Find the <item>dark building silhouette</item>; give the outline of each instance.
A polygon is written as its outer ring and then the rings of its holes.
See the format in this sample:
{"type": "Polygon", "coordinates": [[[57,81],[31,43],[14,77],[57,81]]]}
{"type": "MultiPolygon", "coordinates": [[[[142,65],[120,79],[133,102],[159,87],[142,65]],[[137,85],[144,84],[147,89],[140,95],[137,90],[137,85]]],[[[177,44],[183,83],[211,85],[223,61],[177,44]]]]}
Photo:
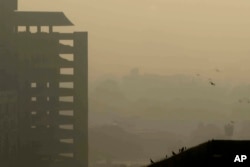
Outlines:
{"type": "Polygon", "coordinates": [[[250,141],[242,140],[237,141],[229,140],[212,140],[207,142],[179,153],[166,159],[156,162],[152,164],[148,165],[148,167],[249,167],[250,165],[250,161],[249,157],[250,153],[250,141]],[[247,157],[244,161],[240,162],[239,163],[239,159],[242,160],[241,157],[242,155],[246,155],[247,157]]]}
{"type": "Polygon", "coordinates": [[[67,17],[61,12],[39,12],[17,11],[17,0],[0,0],[0,104],[0,166],[7,166],[62,167],[88,167],[88,133],[87,129],[88,117],[87,77],[88,72],[87,55],[87,32],[61,33],[53,32],[53,26],[71,26],[73,25],[67,17]]]}

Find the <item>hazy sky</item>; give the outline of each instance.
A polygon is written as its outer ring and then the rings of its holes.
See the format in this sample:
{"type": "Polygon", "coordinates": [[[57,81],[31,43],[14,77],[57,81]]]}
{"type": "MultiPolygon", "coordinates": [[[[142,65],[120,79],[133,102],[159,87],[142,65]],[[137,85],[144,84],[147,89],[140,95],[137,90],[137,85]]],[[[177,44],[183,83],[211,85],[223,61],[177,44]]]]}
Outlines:
{"type": "Polygon", "coordinates": [[[229,82],[240,81],[250,81],[250,9],[250,1],[244,0],[146,0],[41,0],[19,0],[19,10],[63,11],[75,24],[74,30],[81,30],[89,32],[89,68],[90,80],[108,73],[113,74],[117,76],[127,74],[131,68],[138,67],[143,73],[168,74],[184,73],[192,75],[199,73],[211,78],[221,79],[229,82]],[[214,72],[214,68],[218,68],[222,71],[219,73],[214,72]]]}

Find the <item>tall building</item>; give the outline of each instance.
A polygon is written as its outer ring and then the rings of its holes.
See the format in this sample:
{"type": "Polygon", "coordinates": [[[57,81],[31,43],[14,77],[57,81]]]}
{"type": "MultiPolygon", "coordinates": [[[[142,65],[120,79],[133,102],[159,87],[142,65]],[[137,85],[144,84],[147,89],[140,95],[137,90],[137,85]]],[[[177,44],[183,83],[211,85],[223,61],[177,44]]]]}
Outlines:
{"type": "Polygon", "coordinates": [[[5,166],[20,166],[65,167],[88,167],[88,90],[87,92],[88,67],[87,58],[88,50],[87,46],[88,42],[87,32],[61,33],[53,32],[53,26],[73,26],[70,20],[61,12],[39,12],[17,11],[17,0],[0,0],[0,79],[0,116],[0,126],[0,155],[1,163],[5,166]]]}

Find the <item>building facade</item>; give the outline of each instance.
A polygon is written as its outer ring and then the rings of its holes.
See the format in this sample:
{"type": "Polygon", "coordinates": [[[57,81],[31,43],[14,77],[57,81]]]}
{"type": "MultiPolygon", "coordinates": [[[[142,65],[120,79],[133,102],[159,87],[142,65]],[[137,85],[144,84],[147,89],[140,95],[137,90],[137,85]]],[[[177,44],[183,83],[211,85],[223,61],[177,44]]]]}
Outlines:
{"type": "MultiPolygon", "coordinates": [[[[87,58],[88,50],[87,46],[88,42],[87,32],[61,33],[53,32],[53,26],[71,26],[73,25],[62,12],[33,12],[17,11],[17,0],[0,0],[1,21],[0,34],[0,56],[2,61],[0,64],[0,69],[5,75],[0,76],[4,78],[13,78],[6,84],[16,83],[7,90],[13,92],[9,95],[4,88],[0,94],[0,99],[9,96],[11,109],[7,107],[1,107],[1,114],[11,112],[10,118],[6,118],[4,122],[13,122],[13,128],[8,128],[7,133],[2,133],[0,146],[2,142],[7,142],[4,147],[0,148],[0,151],[6,149],[2,153],[10,158],[2,161],[10,166],[27,166],[32,165],[44,167],[49,166],[65,166],[88,167],[88,116],[88,62],[87,58]]],[[[5,103],[0,102],[1,106],[6,106],[5,103]]]]}

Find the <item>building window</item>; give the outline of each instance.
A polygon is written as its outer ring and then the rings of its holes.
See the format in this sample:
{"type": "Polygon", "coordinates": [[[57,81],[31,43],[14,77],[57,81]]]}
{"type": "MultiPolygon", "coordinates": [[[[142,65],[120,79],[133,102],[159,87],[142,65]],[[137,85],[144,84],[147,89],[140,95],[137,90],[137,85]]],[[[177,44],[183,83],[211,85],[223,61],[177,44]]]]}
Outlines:
{"type": "Polygon", "coordinates": [[[74,82],[59,82],[59,88],[74,88],[74,82]]]}
{"type": "Polygon", "coordinates": [[[59,40],[59,43],[63,45],[67,45],[73,47],[74,45],[74,40],[59,40]]]}
{"type": "Polygon", "coordinates": [[[18,32],[26,32],[27,30],[26,26],[18,26],[17,29],[18,32]]]}
{"type": "Polygon", "coordinates": [[[36,115],[38,113],[36,111],[32,111],[31,114],[32,115],[36,115]]]}
{"type": "Polygon", "coordinates": [[[37,87],[37,83],[36,82],[32,82],[31,84],[31,88],[36,88],[37,87]]]}
{"type": "Polygon", "coordinates": [[[59,99],[60,102],[74,102],[74,96],[60,96],[59,99]]]}
{"type": "Polygon", "coordinates": [[[41,26],[41,32],[45,33],[49,33],[49,26],[41,26]]]}
{"type": "Polygon", "coordinates": [[[70,61],[74,61],[74,54],[59,54],[59,57],[66,60],[70,61]]]}
{"type": "Polygon", "coordinates": [[[74,115],[74,111],[72,110],[61,110],[60,112],[59,110],[59,115],[72,116],[74,115]]]}
{"type": "Polygon", "coordinates": [[[65,75],[74,75],[74,68],[60,68],[60,74],[65,75]]]}
{"type": "Polygon", "coordinates": [[[74,129],[74,126],[71,124],[67,124],[65,125],[59,125],[60,130],[61,129],[65,129],[72,130],[74,129]]]}
{"type": "Polygon", "coordinates": [[[31,33],[37,33],[38,31],[38,30],[37,26],[30,26],[29,30],[30,30],[31,33]]]}
{"type": "Polygon", "coordinates": [[[37,97],[31,97],[31,101],[37,101],[37,97]]]}

